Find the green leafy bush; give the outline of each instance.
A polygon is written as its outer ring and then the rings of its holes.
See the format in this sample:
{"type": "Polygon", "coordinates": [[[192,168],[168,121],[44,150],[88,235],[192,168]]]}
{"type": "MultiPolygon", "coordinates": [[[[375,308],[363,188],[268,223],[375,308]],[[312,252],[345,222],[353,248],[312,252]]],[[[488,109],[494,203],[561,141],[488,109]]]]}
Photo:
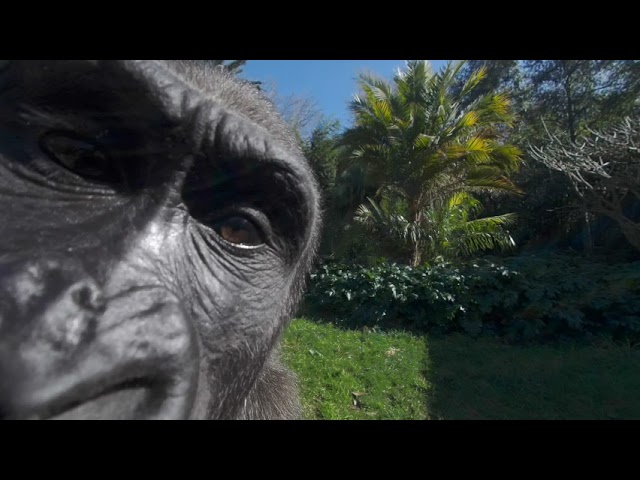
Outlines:
{"type": "Polygon", "coordinates": [[[514,339],[548,339],[603,334],[616,338],[640,340],[640,262],[615,265],[585,260],[579,257],[553,255],[544,257],[524,256],[498,260],[484,259],[456,265],[443,263],[432,266],[414,268],[396,264],[371,267],[324,263],[312,276],[305,304],[307,313],[329,317],[346,326],[389,326],[442,333],[459,332],[475,335],[485,334],[505,336],[514,339]]]}

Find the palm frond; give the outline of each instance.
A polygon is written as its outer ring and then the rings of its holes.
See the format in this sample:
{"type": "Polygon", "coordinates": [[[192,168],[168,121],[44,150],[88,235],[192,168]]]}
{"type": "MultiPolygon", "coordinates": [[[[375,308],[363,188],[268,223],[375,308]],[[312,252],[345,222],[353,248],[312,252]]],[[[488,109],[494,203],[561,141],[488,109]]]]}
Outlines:
{"type": "Polygon", "coordinates": [[[480,82],[486,78],[487,72],[487,68],[483,66],[473,72],[466,81],[463,86],[460,93],[460,97],[464,97],[473,91],[480,82]]]}

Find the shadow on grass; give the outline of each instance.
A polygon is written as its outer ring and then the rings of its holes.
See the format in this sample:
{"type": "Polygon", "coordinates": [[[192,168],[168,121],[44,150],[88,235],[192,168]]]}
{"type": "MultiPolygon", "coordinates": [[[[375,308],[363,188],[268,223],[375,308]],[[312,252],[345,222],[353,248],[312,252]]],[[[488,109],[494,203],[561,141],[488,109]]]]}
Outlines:
{"type": "Polygon", "coordinates": [[[434,387],[427,401],[430,417],[444,419],[640,419],[640,350],[605,342],[599,344],[511,345],[489,338],[474,339],[460,335],[442,337],[426,336],[427,360],[425,367],[426,376],[434,387]]]}

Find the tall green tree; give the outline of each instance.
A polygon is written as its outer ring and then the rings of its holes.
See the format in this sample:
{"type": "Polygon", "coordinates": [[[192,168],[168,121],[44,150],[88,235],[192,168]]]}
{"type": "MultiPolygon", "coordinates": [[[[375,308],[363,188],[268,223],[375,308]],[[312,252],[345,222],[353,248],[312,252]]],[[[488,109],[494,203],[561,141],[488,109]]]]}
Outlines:
{"type": "Polygon", "coordinates": [[[633,116],[638,110],[638,100],[640,93],[640,62],[633,60],[535,60],[523,62],[532,102],[532,106],[527,113],[526,120],[530,123],[538,126],[537,133],[540,138],[546,139],[546,132],[540,129],[541,120],[546,121],[545,130],[550,129],[553,135],[565,134],[570,142],[575,142],[579,135],[587,133],[588,129],[608,127],[628,116],[633,116]]]}
{"type": "Polygon", "coordinates": [[[466,81],[479,69],[485,69],[485,77],[481,83],[472,91],[467,94],[462,100],[465,107],[470,103],[482,95],[494,92],[507,92],[512,103],[512,110],[517,111],[522,100],[521,96],[524,91],[524,82],[522,70],[517,60],[467,60],[461,69],[460,73],[457,77],[453,87],[453,94],[458,96],[466,81]]]}
{"type": "MultiPolygon", "coordinates": [[[[350,150],[349,167],[359,168],[366,176],[365,184],[376,186],[376,193],[369,204],[373,206],[384,198],[394,209],[379,208],[376,214],[370,209],[370,223],[380,234],[395,235],[409,244],[411,266],[420,264],[428,250],[427,238],[439,225],[434,221],[435,213],[445,211],[451,199],[457,195],[488,190],[520,191],[507,176],[518,169],[521,159],[519,148],[504,142],[513,120],[508,97],[502,93],[489,92],[479,96],[464,107],[464,101],[486,77],[486,69],[481,68],[468,77],[458,92],[454,94],[454,85],[465,62],[450,62],[440,73],[433,73],[427,61],[409,61],[404,70],[398,72],[391,83],[367,74],[359,76],[360,92],[350,104],[356,123],[344,133],[343,142],[350,150]],[[380,214],[397,215],[400,208],[406,221],[402,235],[390,226],[393,220],[382,221],[380,214]]],[[[359,216],[362,220],[370,207],[366,204],[359,216]]],[[[500,230],[500,222],[494,222],[494,232],[500,230]]],[[[501,235],[495,235],[498,243],[501,235]]]]}
{"type": "Polygon", "coordinates": [[[323,228],[319,252],[322,257],[330,257],[340,253],[341,244],[345,236],[343,229],[345,225],[342,205],[344,202],[342,190],[336,188],[336,183],[338,172],[338,167],[341,158],[344,154],[344,148],[339,144],[340,134],[340,122],[324,118],[312,130],[307,138],[300,136],[302,152],[313,169],[321,191],[323,215],[323,228]]]}
{"type": "Polygon", "coordinates": [[[312,130],[308,138],[302,140],[302,149],[304,154],[314,171],[324,197],[329,197],[334,189],[340,153],[340,148],[338,144],[338,132],[340,128],[340,122],[336,121],[324,119],[312,130]]]}

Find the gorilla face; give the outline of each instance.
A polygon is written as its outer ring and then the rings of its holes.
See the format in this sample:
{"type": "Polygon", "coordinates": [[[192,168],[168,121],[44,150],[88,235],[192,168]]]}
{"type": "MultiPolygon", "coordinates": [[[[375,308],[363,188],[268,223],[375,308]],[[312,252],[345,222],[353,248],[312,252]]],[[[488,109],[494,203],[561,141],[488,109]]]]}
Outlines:
{"type": "Polygon", "coordinates": [[[270,105],[252,86],[243,84],[220,71],[187,62],[132,61],[11,61],[0,65],[0,402],[0,415],[5,418],[291,418],[299,414],[293,379],[277,360],[276,342],[301,293],[301,285],[314,252],[319,226],[318,194],[315,182],[293,139],[270,105]]]}

